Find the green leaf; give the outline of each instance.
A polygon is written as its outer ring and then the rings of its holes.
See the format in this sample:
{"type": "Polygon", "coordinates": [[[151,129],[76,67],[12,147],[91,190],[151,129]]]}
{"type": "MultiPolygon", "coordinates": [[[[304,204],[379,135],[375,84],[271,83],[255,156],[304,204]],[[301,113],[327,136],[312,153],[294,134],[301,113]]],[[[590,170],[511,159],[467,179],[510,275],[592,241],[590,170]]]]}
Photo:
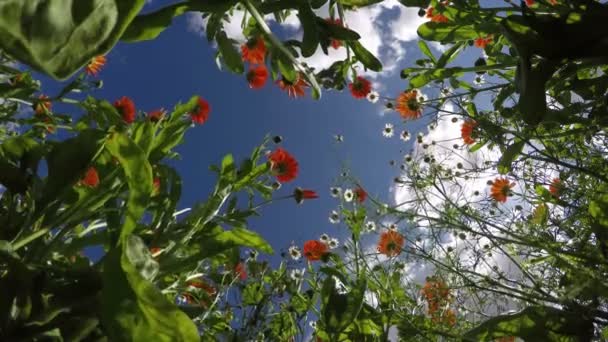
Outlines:
{"type": "Polygon", "coordinates": [[[597,193],[593,196],[594,198],[590,201],[588,210],[591,216],[597,220],[599,224],[605,227],[608,227],[608,186],[604,185],[597,189],[597,193]]]}
{"type": "Polygon", "coordinates": [[[225,244],[232,246],[244,246],[254,248],[266,253],[270,254],[274,253],[274,252],[270,244],[267,242],[257,233],[242,227],[236,227],[231,230],[220,233],[215,239],[217,242],[225,244]]]}
{"type": "Polygon", "coordinates": [[[419,36],[423,39],[431,41],[437,41],[445,43],[449,43],[458,41],[475,39],[482,36],[499,31],[499,25],[495,23],[488,23],[477,25],[464,25],[457,23],[443,23],[431,22],[429,21],[419,26],[417,32],[419,36]]]}
{"type": "Polygon", "coordinates": [[[216,40],[218,44],[218,48],[221,55],[225,63],[229,70],[235,73],[240,74],[244,73],[244,66],[243,61],[240,54],[233,44],[233,40],[229,39],[224,31],[219,31],[216,36],[216,40]]]}
{"type": "Polygon", "coordinates": [[[75,73],[78,69],[89,62],[93,57],[107,53],[116,43],[131,21],[144,5],[145,0],[81,0],[75,1],[53,0],[5,0],[0,3],[0,48],[16,59],[55,78],[64,79],[75,73]]]}
{"type": "Polygon", "coordinates": [[[256,305],[261,302],[264,298],[264,288],[259,282],[253,282],[246,285],[242,292],[242,297],[243,305],[256,305]]]}
{"type": "Polygon", "coordinates": [[[410,86],[414,88],[419,88],[435,80],[440,80],[454,76],[462,75],[462,68],[458,67],[451,68],[437,68],[426,71],[410,78],[409,81],[410,86]]]}
{"type": "Polygon", "coordinates": [[[339,1],[342,5],[356,7],[362,7],[372,5],[384,1],[382,0],[339,0],[339,1]]]}
{"type": "Polygon", "coordinates": [[[504,152],[499,161],[497,166],[500,174],[505,174],[509,172],[511,168],[511,165],[515,159],[521,152],[526,142],[525,140],[520,140],[516,139],[504,152]]]}
{"type": "Polygon", "coordinates": [[[417,7],[424,8],[426,9],[429,5],[431,1],[429,0],[399,0],[399,2],[405,6],[412,7],[417,7]]]}
{"type": "Polygon", "coordinates": [[[299,7],[298,16],[302,25],[304,31],[301,50],[304,57],[308,57],[312,56],[315,52],[319,43],[319,34],[317,26],[316,17],[315,13],[312,10],[307,4],[304,4],[299,7]]]}
{"type": "Polygon", "coordinates": [[[378,72],[382,71],[382,66],[381,62],[358,41],[352,41],[347,43],[353,51],[358,60],[368,69],[378,72]]]}
{"type": "Polygon", "coordinates": [[[189,10],[188,4],[184,3],[177,3],[148,14],[137,16],[130,24],[127,29],[122,35],[121,40],[128,42],[135,42],[155,39],[155,38],[171,24],[173,18],[182,14],[189,10]]]}
{"type": "Polygon", "coordinates": [[[419,40],[418,43],[419,48],[421,52],[425,55],[430,58],[433,63],[437,63],[437,61],[426,42],[422,40],[419,40]]]}
{"type": "Polygon", "coordinates": [[[126,213],[122,227],[120,231],[120,242],[125,243],[127,238],[135,229],[139,220],[147,207],[150,196],[153,190],[152,179],[152,169],[145,154],[140,147],[125,134],[121,133],[114,133],[112,137],[107,140],[106,147],[108,150],[120,163],[124,171],[129,191],[129,195],[126,206],[126,213]]]}
{"type": "Polygon", "coordinates": [[[153,284],[146,280],[130,262],[127,256],[129,243],[125,243],[122,250],[115,248],[108,253],[105,258],[103,273],[103,287],[101,295],[101,316],[110,340],[119,341],[199,341],[200,338],[196,327],[189,317],[172,303],[168,301],[153,284]]]}
{"type": "Polygon", "coordinates": [[[438,68],[442,68],[444,67],[458,56],[458,55],[463,49],[465,45],[464,42],[458,42],[444,52],[437,62],[436,67],[438,68]]]}
{"type": "Polygon", "coordinates": [[[147,120],[142,122],[138,122],[133,125],[133,139],[136,144],[143,150],[146,156],[149,155],[153,145],[154,139],[154,135],[155,131],[153,123],[147,120]]]}
{"type": "Polygon", "coordinates": [[[485,341],[507,336],[516,336],[528,341],[546,341],[551,342],[582,341],[589,340],[593,333],[593,323],[582,316],[571,312],[566,312],[555,308],[539,306],[531,306],[517,313],[497,316],[486,321],[473,329],[468,331],[464,336],[466,340],[485,341]]]}
{"type": "Polygon", "coordinates": [[[159,269],[159,264],[152,256],[148,248],[140,237],[133,235],[129,235],[126,239],[125,255],[129,262],[142,277],[147,280],[152,281],[157,274],[159,269]]]}
{"type": "Polygon", "coordinates": [[[322,297],[322,317],[325,330],[332,335],[336,335],[341,332],[357,318],[363,305],[364,294],[366,289],[366,283],[365,279],[361,279],[346,293],[341,293],[336,290],[336,280],[332,277],[327,277],[324,282],[321,293],[322,297]]]}
{"type": "Polygon", "coordinates": [[[327,22],[321,18],[317,17],[319,25],[322,25],[329,35],[331,37],[338,40],[349,41],[354,40],[358,40],[362,37],[358,33],[343,26],[327,22]]]}

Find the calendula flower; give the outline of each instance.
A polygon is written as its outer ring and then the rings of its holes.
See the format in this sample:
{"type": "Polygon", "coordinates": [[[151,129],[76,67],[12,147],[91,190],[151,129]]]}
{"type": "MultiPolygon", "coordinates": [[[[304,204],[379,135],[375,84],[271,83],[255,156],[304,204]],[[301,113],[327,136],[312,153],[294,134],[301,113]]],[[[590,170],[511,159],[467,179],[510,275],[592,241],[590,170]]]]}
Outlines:
{"type": "Polygon", "coordinates": [[[349,84],[349,88],[351,93],[354,98],[359,99],[366,98],[366,97],[371,91],[371,82],[368,80],[360,76],[357,76],[353,82],[349,84]]]}
{"type": "Polygon", "coordinates": [[[321,259],[328,251],[328,244],[324,243],[317,240],[310,240],[305,243],[303,248],[304,254],[308,261],[317,261],[321,259]]]}
{"type": "Polygon", "coordinates": [[[304,202],[305,199],[315,199],[319,197],[316,192],[312,190],[304,189],[297,187],[294,191],[293,195],[296,202],[296,203],[300,204],[304,202]]]}
{"type": "Polygon", "coordinates": [[[382,131],[382,135],[387,138],[391,138],[394,134],[394,128],[393,124],[389,123],[386,123],[385,126],[382,131]]]}
{"type": "Polygon", "coordinates": [[[136,113],[135,105],[133,101],[128,97],[124,96],[114,102],[114,106],[120,114],[125,122],[129,124],[133,123],[135,121],[136,113]]]}
{"type": "Polygon", "coordinates": [[[535,0],[525,0],[526,6],[530,7],[534,5],[535,4],[535,0]]]}
{"type": "Polygon", "coordinates": [[[288,251],[290,255],[293,260],[299,260],[301,257],[301,252],[298,246],[290,246],[288,250],[288,251]]]}
{"type": "Polygon", "coordinates": [[[403,119],[416,119],[422,116],[422,106],[419,102],[418,96],[418,92],[415,88],[413,90],[402,92],[398,97],[396,101],[397,103],[395,109],[400,115],[403,119]]]}
{"type": "Polygon", "coordinates": [[[474,46],[483,49],[485,49],[487,45],[492,43],[493,39],[493,35],[489,35],[485,37],[480,37],[475,39],[474,42],[474,46]]]}
{"type": "Polygon", "coordinates": [[[367,94],[367,100],[371,103],[375,103],[379,100],[379,96],[378,92],[374,91],[372,91],[367,94]]]}
{"type": "Polygon", "coordinates": [[[354,196],[354,194],[352,190],[350,189],[346,189],[344,192],[344,200],[347,202],[351,202],[353,200],[354,196]]]}
{"type": "Polygon", "coordinates": [[[406,130],[403,130],[400,135],[400,139],[405,142],[409,141],[411,137],[410,133],[406,130]]]}
{"type": "Polygon", "coordinates": [[[470,145],[474,144],[475,143],[475,139],[473,137],[473,132],[476,126],[477,126],[477,122],[471,119],[467,119],[462,123],[461,128],[461,136],[465,144],[470,145]]]}
{"type": "Polygon", "coordinates": [[[549,186],[549,191],[555,198],[559,198],[560,195],[564,189],[564,186],[562,182],[559,178],[553,178],[549,186]]]}
{"type": "Polygon", "coordinates": [[[155,195],[159,193],[160,192],[160,188],[161,184],[160,178],[156,177],[153,180],[153,195],[155,195]]]}
{"type": "Polygon", "coordinates": [[[242,57],[243,61],[246,61],[252,64],[263,64],[265,59],[266,52],[266,48],[264,40],[261,36],[257,36],[249,39],[246,43],[241,46],[242,57]]]}
{"type": "Polygon", "coordinates": [[[332,197],[336,198],[340,197],[341,193],[342,193],[342,189],[339,187],[331,187],[330,189],[330,193],[332,197]]]}
{"type": "MultiPolygon", "coordinates": [[[[343,26],[343,24],[341,20],[337,18],[336,19],[330,18],[326,18],[325,21],[330,25],[343,26]]],[[[332,38],[330,41],[330,46],[331,44],[332,48],[337,49],[341,47],[342,46],[342,42],[340,40],[334,39],[332,38]]]]}
{"type": "Polygon", "coordinates": [[[516,185],[505,178],[497,178],[492,182],[491,191],[491,195],[493,199],[497,201],[502,203],[506,202],[508,197],[511,196],[511,189],[516,185]]]}
{"type": "Polygon", "coordinates": [[[380,253],[385,255],[389,257],[393,257],[400,254],[405,242],[404,238],[401,234],[394,230],[387,230],[381,234],[378,244],[377,248],[380,253]]]}
{"type": "Polygon", "coordinates": [[[449,20],[446,16],[440,13],[435,13],[435,8],[431,5],[426,11],[426,18],[429,18],[431,22],[443,23],[447,23],[449,20]]]}
{"type": "Polygon", "coordinates": [[[163,118],[166,113],[167,112],[163,109],[159,109],[148,113],[148,119],[152,122],[158,122],[163,118]]]}
{"type": "Polygon", "coordinates": [[[98,186],[100,181],[99,178],[98,173],[95,167],[89,167],[86,172],[84,177],[81,179],[80,183],[85,186],[89,187],[94,188],[98,186]]]}
{"type": "Polygon", "coordinates": [[[340,217],[338,212],[334,210],[330,213],[329,219],[330,223],[335,224],[339,223],[340,221],[340,217]]]}
{"type": "Polygon", "coordinates": [[[282,90],[287,92],[289,96],[295,98],[299,97],[303,97],[305,94],[304,88],[308,86],[306,82],[302,78],[300,75],[294,82],[291,82],[284,78],[284,77],[276,81],[277,84],[282,90]]]}
{"type": "Polygon", "coordinates": [[[262,88],[265,84],[268,77],[268,72],[266,67],[264,64],[252,67],[248,72],[246,77],[250,88],[254,89],[258,89],[262,88]]]}
{"type": "Polygon", "coordinates": [[[297,177],[299,167],[297,162],[295,158],[282,148],[278,148],[268,156],[268,158],[271,164],[270,169],[271,173],[276,177],[278,181],[285,183],[291,181],[297,177]]]}
{"type": "Polygon", "coordinates": [[[197,103],[197,104],[195,108],[190,114],[192,122],[199,124],[203,124],[208,120],[211,108],[208,102],[202,98],[198,96],[197,103]]]}
{"type": "Polygon", "coordinates": [[[356,200],[360,203],[362,203],[365,201],[367,197],[367,192],[360,186],[356,188],[354,193],[355,195],[356,200]]]}
{"type": "Polygon", "coordinates": [[[106,62],[106,57],[102,55],[100,55],[92,58],[88,65],[85,67],[85,71],[88,75],[93,76],[97,76],[97,75],[101,70],[105,64],[106,62]]]}

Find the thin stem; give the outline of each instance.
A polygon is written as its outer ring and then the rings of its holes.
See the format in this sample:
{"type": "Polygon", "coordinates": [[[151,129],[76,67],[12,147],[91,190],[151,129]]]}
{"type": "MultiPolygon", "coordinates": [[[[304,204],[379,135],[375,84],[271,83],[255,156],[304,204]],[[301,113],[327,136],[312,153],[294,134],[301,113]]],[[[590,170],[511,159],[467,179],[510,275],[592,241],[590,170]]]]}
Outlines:
{"type": "Polygon", "coordinates": [[[48,228],[44,228],[39,230],[24,238],[12,244],[13,248],[15,251],[23,247],[33,241],[45,235],[45,234],[49,233],[50,230],[48,228]]]}

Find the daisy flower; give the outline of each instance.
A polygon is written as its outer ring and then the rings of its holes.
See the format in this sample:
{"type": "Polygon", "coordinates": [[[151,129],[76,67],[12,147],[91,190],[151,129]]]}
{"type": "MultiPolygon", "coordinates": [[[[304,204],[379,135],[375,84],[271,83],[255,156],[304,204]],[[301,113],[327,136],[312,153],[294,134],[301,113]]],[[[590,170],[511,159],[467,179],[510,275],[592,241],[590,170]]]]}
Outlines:
{"type": "Polygon", "coordinates": [[[330,214],[329,219],[330,223],[335,224],[339,223],[340,221],[339,213],[337,211],[333,210],[330,214]]]}
{"type": "Polygon", "coordinates": [[[483,75],[476,75],[474,78],[473,82],[475,86],[479,86],[478,87],[485,83],[485,79],[483,75]]]}
{"type": "Polygon", "coordinates": [[[344,198],[346,202],[351,202],[353,200],[354,196],[354,194],[352,190],[350,189],[346,189],[344,192],[344,198]]]}
{"type": "Polygon", "coordinates": [[[320,236],[319,241],[320,241],[324,243],[328,243],[330,239],[329,235],[324,233],[320,236]]]}
{"type": "Polygon", "coordinates": [[[328,245],[330,249],[334,249],[338,247],[339,243],[339,240],[335,238],[331,238],[328,243],[328,245]]]}
{"type": "Polygon", "coordinates": [[[290,278],[295,281],[298,282],[302,280],[304,276],[305,270],[306,269],[294,269],[290,271],[290,278]]]}
{"type": "Polygon", "coordinates": [[[332,197],[336,198],[340,197],[341,193],[342,193],[342,189],[339,187],[331,187],[330,189],[330,193],[332,197]]]}
{"type": "Polygon", "coordinates": [[[409,141],[411,137],[411,135],[407,130],[403,130],[400,135],[400,139],[405,142],[409,141]]]}
{"type": "Polygon", "coordinates": [[[376,230],[376,226],[375,222],[371,221],[367,221],[365,224],[365,229],[367,232],[371,232],[376,230]]]}
{"type": "Polygon", "coordinates": [[[299,260],[301,257],[301,252],[299,248],[300,247],[294,246],[293,245],[289,247],[288,251],[290,255],[293,260],[299,260]]]}
{"type": "Polygon", "coordinates": [[[371,91],[371,92],[367,94],[367,99],[370,103],[374,103],[378,102],[379,98],[379,96],[378,92],[374,91],[371,91]]]}
{"type": "Polygon", "coordinates": [[[387,123],[384,128],[382,132],[383,136],[387,138],[391,138],[394,134],[394,128],[393,124],[389,123],[387,123]]]}

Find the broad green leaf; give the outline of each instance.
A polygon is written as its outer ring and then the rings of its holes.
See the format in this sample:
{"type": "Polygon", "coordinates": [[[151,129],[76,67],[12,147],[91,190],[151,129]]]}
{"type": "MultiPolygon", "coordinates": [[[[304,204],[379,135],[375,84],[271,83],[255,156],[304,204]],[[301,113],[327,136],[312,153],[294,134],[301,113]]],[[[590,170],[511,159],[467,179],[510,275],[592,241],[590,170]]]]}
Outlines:
{"type": "Polygon", "coordinates": [[[521,152],[526,142],[525,140],[515,140],[513,144],[506,148],[499,161],[497,166],[500,174],[504,174],[508,173],[511,169],[511,165],[513,162],[521,152]]]}
{"type": "Polygon", "coordinates": [[[158,261],[154,260],[147,246],[142,239],[134,235],[129,235],[126,239],[126,244],[124,253],[128,261],[143,278],[149,281],[153,281],[159,269],[158,261]]]}
{"type": "Polygon", "coordinates": [[[431,1],[429,0],[399,0],[399,2],[405,6],[411,7],[415,7],[426,8],[428,7],[431,1]]]}
{"type": "Polygon", "coordinates": [[[78,69],[89,62],[93,57],[107,53],[116,43],[131,21],[144,5],[145,0],[80,0],[76,1],[54,0],[5,0],[0,3],[0,48],[18,60],[55,78],[64,79],[75,73],[78,69]]]}
{"type": "Polygon", "coordinates": [[[410,78],[409,81],[410,86],[414,88],[419,88],[435,80],[442,80],[453,76],[457,76],[462,75],[462,68],[455,67],[453,68],[447,68],[441,69],[439,68],[426,71],[415,76],[410,78]]]}
{"type": "Polygon", "coordinates": [[[419,48],[421,52],[425,55],[430,58],[433,63],[437,63],[437,61],[426,42],[423,40],[419,40],[418,43],[419,48]]]}
{"type": "Polygon", "coordinates": [[[216,36],[216,40],[218,44],[218,48],[221,55],[225,63],[229,70],[235,73],[240,74],[244,73],[244,65],[242,60],[241,55],[235,47],[232,40],[228,38],[224,31],[219,31],[216,36]]]}
{"type": "Polygon", "coordinates": [[[381,62],[358,41],[352,41],[347,43],[353,51],[358,60],[368,69],[378,72],[382,71],[382,66],[381,62]]]}
{"type": "Polygon", "coordinates": [[[581,341],[588,340],[592,334],[593,330],[593,322],[585,319],[579,314],[567,312],[555,308],[539,306],[531,306],[517,313],[497,316],[490,319],[465,333],[465,339],[475,341],[485,341],[507,336],[516,336],[528,341],[543,341],[554,342],[581,341]]]}
{"type": "Polygon", "coordinates": [[[446,65],[456,58],[463,49],[465,45],[463,42],[458,42],[445,51],[439,59],[436,64],[437,68],[442,68],[446,66],[446,65]]]}
{"type": "Polygon", "coordinates": [[[384,1],[382,0],[338,0],[342,5],[356,7],[362,7],[372,5],[384,1]]]}
{"type": "Polygon", "coordinates": [[[172,23],[173,18],[182,14],[189,10],[189,5],[183,1],[160,9],[154,12],[135,17],[121,37],[121,40],[128,42],[135,42],[154,39],[172,23]]]}
{"type": "Polygon", "coordinates": [[[488,23],[480,25],[465,25],[457,23],[448,23],[426,22],[418,27],[418,35],[425,40],[433,41],[437,41],[445,43],[450,43],[458,41],[475,39],[480,36],[484,36],[488,34],[494,33],[499,31],[499,26],[495,23],[488,23]]]}
{"type": "Polygon", "coordinates": [[[236,227],[228,231],[225,231],[218,235],[215,239],[217,242],[234,246],[244,246],[254,248],[266,253],[271,254],[273,253],[273,250],[269,243],[267,242],[257,233],[242,227],[236,227]]]}
{"type": "Polygon", "coordinates": [[[588,210],[590,215],[597,220],[599,224],[605,227],[608,227],[608,186],[604,185],[597,189],[597,191],[593,199],[590,201],[588,210]]]}
{"type": "Polygon", "coordinates": [[[322,25],[329,35],[331,37],[335,39],[347,41],[354,40],[358,40],[362,37],[358,33],[343,26],[331,23],[329,23],[322,19],[317,17],[319,25],[322,25]]]}
{"type": "Polygon", "coordinates": [[[327,277],[323,285],[321,293],[322,297],[322,306],[321,311],[325,330],[332,335],[338,334],[341,332],[356,319],[363,305],[364,294],[367,287],[365,279],[361,279],[346,293],[339,292],[336,288],[336,280],[332,277],[327,277]]]}
{"type": "Polygon", "coordinates": [[[317,18],[315,14],[310,7],[306,4],[302,4],[299,8],[298,15],[304,31],[302,42],[301,50],[303,57],[308,57],[312,56],[315,52],[319,43],[319,34],[316,19],[317,18]]]}
{"type": "Polygon", "coordinates": [[[143,150],[147,157],[150,153],[154,139],[155,132],[153,123],[147,120],[146,121],[140,122],[135,123],[133,129],[133,139],[136,144],[143,150]]]}
{"type": "Polygon", "coordinates": [[[242,291],[241,296],[242,294],[242,301],[243,305],[256,305],[260,303],[264,298],[264,287],[258,282],[253,282],[246,285],[242,291]]]}
{"type": "Polygon", "coordinates": [[[189,317],[166,298],[153,284],[146,280],[130,262],[127,256],[129,244],[125,243],[121,251],[118,247],[110,251],[105,258],[103,273],[103,287],[101,295],[101,318],[111,341],[199,341],[200,338],[196,327],[189,317]]]}
{"type": "Polygon", "coordinates": [[[152,181],[152,169],[145,154],[137,144],[133,141],[124,133],[115,133],[106,141],[106,146],[108,150],[120,163],[124,171],[129,191],[124,222],[120,231],[120,242],[125,243],[127,238],[135,229],[139,220],[147,207],[150,196],[153,190],[152,181]]]}

